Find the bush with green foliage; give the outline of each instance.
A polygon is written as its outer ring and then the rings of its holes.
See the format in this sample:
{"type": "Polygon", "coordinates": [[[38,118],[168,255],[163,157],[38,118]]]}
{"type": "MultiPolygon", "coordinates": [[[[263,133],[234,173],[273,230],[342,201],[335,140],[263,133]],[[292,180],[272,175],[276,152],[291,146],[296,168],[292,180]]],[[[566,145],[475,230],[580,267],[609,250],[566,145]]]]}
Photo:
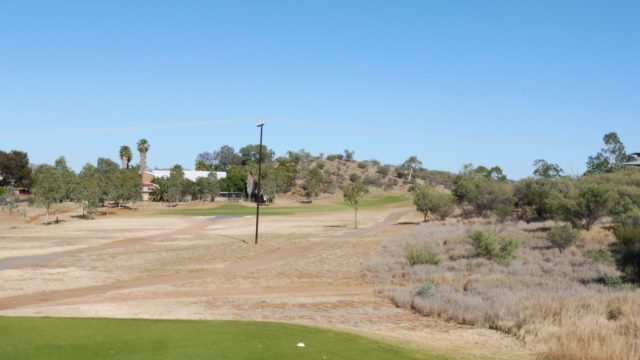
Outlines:
{"type": "Polygon", "coordinates": [[[440,220],[444,220],[451,215],[454,209],[455,205],[454,197],[450,194],[437,192],[431,185],[426,184],[416,186],[412,189],[413,201],[418,211],[422,212],[424,216],[424,221],[426,221],[429,214],[433,215],[440,220]]]}
{"type": "Polygon", "coordinates": [[[358,164],[357,165],[359,169],[366,169],[368,166],[369,165],[365,162],[358,162],[358,164]]]}
{"type": "Polygon", "coordinates": [[[349,177],[350,181],[354,183],[359,182],[360,182],[362,178],[361,177],[360,175],[356,173],[353,173],[349,175],[349,177]]]}
{"type": "Polygon", "coordinates": [[[514,235],[510,234],[500,236],[488,229],[479,229],[470,233],[469,236],[472,241],[476,256],[484,257],[501,265],[508,265],[511,261],[517,257],[516,253],[520,246],[520,242],[514,235]]]}
{"type": "Polygon", "coordinates": [[[556,209],[552,200],[554,194],[564,195],[576,191],[576,181],[570,178],[551,179],[547,178],[527,178],[521,180],[515,184],[514,189],[515,204],[519,218],[527,222],[536,221],[541,221],[554,219],[556,215],[556,209]]]}
{"type": "Polygon", "coordinates": [[[467,174],[456,177],[455,186],[453,192],[457,199],[466,207],[462,208],[469,214],[485,217],[502,209],[512,207],[514,203],[513,191],[513,187],[505,181],[497,180],[486,176],[482,176],[475,174],[467,174]]]}
{"type": "Polygon", "coordinates": [[[616,247],[616,263],[620,271],[624,273],[627,280],[638,283],[640,282],[640,227],[616,230],[615,235],[617,240],[615,245],[616,247]]]}
{"type": "Polygon", "coordinates": [[[383,187],[384,183],[382,177],[379,175],[367,175],[363,178],[362,182],[364,185],[372,187],[383,187]]]}
{"type": "Polygon", "coordinates": [[[569,225],[561,225],[552,227],[547,234],[547,239],[553,246],[557,248],[562,252],[567,248],[575,244],[575,243],[579,237],[579,231],[575,229],[569,225]]]}
{"type": "Polygon", "coordinates": [[[390,172],[391,169],[389,165],[378,165],[376,171],[376,172],[384,177],[388,176],[390,172]]]}
{"type": "Polygon", "coordinates": [[[425,299],[431,299],[435,297],[435,289],[433,285],[430,281],[425,281],[422,285],[419,290],[418,289],[417,295],[425,299]]]}
{"type": "Polygon", "coordinates": [[[390,190],[394,188],[394,187],[398,185],[398,180],[395,178],[389,178],[384,184],[383,190],[390,190]]]}
{"type": "Polygon", "coordinates": [[[603,185],[587,184],[581,184],[577,194],[568,194],[562,195],[555,193],[550,200],[553,203],[557,213],[561,219],[570,223],[575,228],[590,230],[594,223],[602,217],[608,214],[616,200],[614,192],[611,191],[609,187],[603,185]]]}
{"type": "Polygon", "coordinates": [[[615,228],[619,230],[630,228],[640,228],[640,208],[634,207],[624,212],[620,213],[613,218],[613,223],[615,228]]]}
{"type": "Polygon", "coordinates": [[[424,264],[438,265],[441,261],[441,256],[428,245],[425,245],[418,246],[408,246],[406,249],[406,258],[410,265],[413,266],[417,265],[424,264]]]}
{"type": "Polygon", "coordinates": [[[609,265],[615,265],[615,260],[611,252],[607,250],[603,249],[597,249],[595,250],[588,250],[583,252],[584,257],[595,261],[609,265]]]}

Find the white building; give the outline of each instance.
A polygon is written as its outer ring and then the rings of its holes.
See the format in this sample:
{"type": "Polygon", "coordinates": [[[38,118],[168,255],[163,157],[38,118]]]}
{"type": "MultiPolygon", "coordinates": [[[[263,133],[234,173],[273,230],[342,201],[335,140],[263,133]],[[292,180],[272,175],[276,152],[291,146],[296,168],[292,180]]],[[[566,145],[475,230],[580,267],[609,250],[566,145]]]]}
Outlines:
{"type": "MultiPolygon", "coordinates": [[[[142,200],[149,200],[149,194],[157,186],[151,182],[155,178],[169,178],[171,170],[153,170],[151,171],[146,171],[144,175],[142,180],[143,184],[142,191],[142,200]]],[[[211,172],[208,171],[184,170],[184,177],[192,181],[196,181],[196,179],[203,177],[208,177],[211,172]]],[[[213,172],[218,180],[226,177],[226,172],[218,171],[213,172]]]]}

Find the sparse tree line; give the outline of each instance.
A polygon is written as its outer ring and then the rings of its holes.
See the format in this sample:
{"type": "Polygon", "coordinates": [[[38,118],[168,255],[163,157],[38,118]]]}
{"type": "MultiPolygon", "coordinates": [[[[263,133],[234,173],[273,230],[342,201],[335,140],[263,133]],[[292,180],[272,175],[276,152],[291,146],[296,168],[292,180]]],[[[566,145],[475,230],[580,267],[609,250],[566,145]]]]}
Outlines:
{"type": "MultiPolygon", "coordinates": [[[[103,158],[98,159],[96,165],[87,163],[78,174],[68,167],[64,157],[59,157],[53,165],[40,165],[33,173],[32,203],[45,207],[47,212],[47,224],[49,220],[49,214],[52,207],[58,210],[58,205],[66,201],[74,202],[81,206],[85,217],[91,217],[99,207],[108,207],[112,205],[120,207],[140,200],[141,195],[140,191],[142,185],[138,167],[122,168],[115,162],[109,159],[103,158]]],[[[55,220],[58,221],[58,213],[55,220]]]]}

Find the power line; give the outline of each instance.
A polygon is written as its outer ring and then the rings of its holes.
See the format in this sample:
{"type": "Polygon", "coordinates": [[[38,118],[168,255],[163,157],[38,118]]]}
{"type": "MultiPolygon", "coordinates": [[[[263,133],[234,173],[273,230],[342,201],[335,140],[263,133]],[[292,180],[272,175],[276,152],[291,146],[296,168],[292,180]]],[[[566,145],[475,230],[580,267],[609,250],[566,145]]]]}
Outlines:
{"type": "Polygon", "coordinates": [[[186,123],[160,124],[152,125],[144,125],[123,127],[103,128],[68,129],[39,131],[31,132],[22,132],[4,133],[0,134],[0,137],[28,137],[37,136],[60,135],[96,133],[123,132],[129,131],[148,130],[160,129],[177,128],[196,127],[214,125],[240,123],[254,121],[253,119],[244,119],[240,120],[229,120],[209,121],[186,123]]]}
{"type": "MultiPolygon", "coordinates": [[[[469,141],[485,143],[519,144],[578,147],[598,147],[603,145],[602,143],[536,139],[524,138],[490,137],[468,135],[459,133],[436,133],[413,130],[399,130],[346,125],[338,125],[321,122],[301,121],[281,119],[270,119],[270,123],[275,123],[314,128],[345,131],[361,134],[365,133],[388,136],[404,137],[432,138],[457,141],[469,141]]],[[[28,137],[81,134],[118,132],[179,128],[198,127],[215,125],[245,123],[254,122],[254,119],[239,119],[237,120],[225,120],[184,123],[160,124],[105,128],[64,129],[27,132],[18,132],[0,133],[0,137],[28,137]]],[[[626,145],[630,147],[640,147],[640,145],[626,145]]]]}
{"type": "MultiPolygon", "coordinates": [[[[298,126],[347,131],[361,133],[368,133],[382,135],[405,137],[417,137],[436,138],[449,140],[470,141],[489,143],[522,144],[541,145],[575,146],[586,147],[602,146],[602,143],[582,142],[564,141],[516,138],[487,137],[448,133],[434,133],[421,131],[397,130],[365,127],[338,125],[304,121],[283,120],[273,119],[269,122],[298,126]]],[[[640,147],[640,145],[626,145],[633,147],[640,147]]]]}

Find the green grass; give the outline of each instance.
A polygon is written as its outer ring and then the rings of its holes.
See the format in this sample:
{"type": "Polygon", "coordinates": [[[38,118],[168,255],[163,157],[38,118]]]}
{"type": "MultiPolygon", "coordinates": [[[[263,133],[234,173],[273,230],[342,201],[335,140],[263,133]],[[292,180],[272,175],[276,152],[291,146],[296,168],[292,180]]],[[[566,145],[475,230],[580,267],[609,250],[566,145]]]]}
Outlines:
{"type": "MultiPolygon", "coordinates": [[[[227,204],[218,207],[203,209],[177,209],[162,211],[161,214],[199,216],[240,216],[255,215],[255,206],[247,206],[236,204],[227,204]]],[[[344,203],[333,205],[322,205],[318,206],[313,204],[301,206],[280,206],[274,205],[261,207],[260,211],[261,215],[290,215],[302,213],[331,212],[350,210],[351,208],[348,204],[344,203]]],[[[401,196],[387,196],[379,198],[362,200],[360,204],[360,209],[372,208],[401,203],[409,200],[401,196]]]]}
{"type": "Polygon", "coordinates": [[[139,320],[125,319],[4,317],[0,317],[0,359],[7,360],[13,359],[46,360],[63,359],[140,359],[300,359],[424,359],[443,360],[452,358],[441,355],[431,355],[421,351],[406,348],[353,334],[313,327],[279,323],[257,322],[166,320],[139,320]],[[296,347],[302,341],[307,347],[296,347]]]}

